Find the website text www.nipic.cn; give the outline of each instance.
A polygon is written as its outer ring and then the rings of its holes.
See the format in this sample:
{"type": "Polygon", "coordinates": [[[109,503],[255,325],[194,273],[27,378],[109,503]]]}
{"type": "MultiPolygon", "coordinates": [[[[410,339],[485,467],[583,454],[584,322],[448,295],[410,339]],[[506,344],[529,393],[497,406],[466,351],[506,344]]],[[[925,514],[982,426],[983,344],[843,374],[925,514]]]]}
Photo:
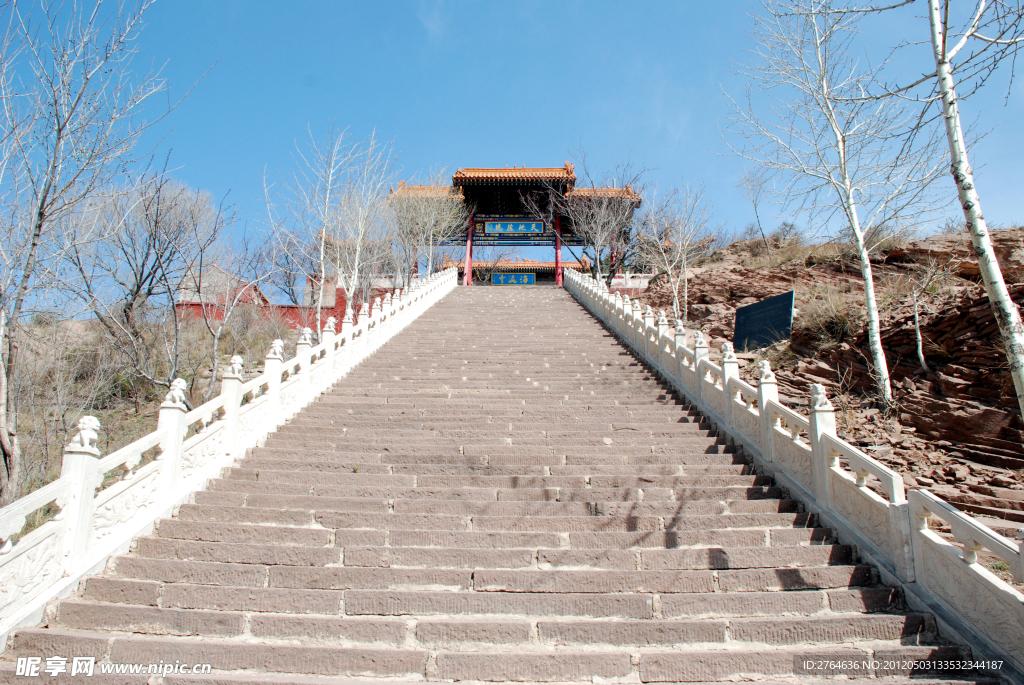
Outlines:
{"type": "Polygon", "coordinates": [[[210,674],[213,667],[209,664],[183,664],[179,661],[150,663],[117,663],[105,662],[97,663],[96,657],[72,657],[54,656],[43,658],[44,657],[18,657],[16,664],[16,675],[26,677],[53,677],[64,674],[89,677],[98,674],[134,675],[139,674],[166,676],[174,674],[210,674]]]}

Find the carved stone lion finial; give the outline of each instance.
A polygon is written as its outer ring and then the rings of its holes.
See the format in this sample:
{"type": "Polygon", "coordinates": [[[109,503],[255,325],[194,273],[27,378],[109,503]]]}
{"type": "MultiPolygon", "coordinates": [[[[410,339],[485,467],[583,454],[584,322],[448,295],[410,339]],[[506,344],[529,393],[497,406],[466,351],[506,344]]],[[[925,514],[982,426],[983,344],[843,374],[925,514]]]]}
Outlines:
{"type": "Polygon", "coordinates": [[[243,371],[244,361],[242,357],[238,355],[231,356],[228,372],[231,376],[241,377],[243,371]]]}
{"type": "Polygon", "coordinates": [[[333,317],[329,317],[324,327],[324,332],[335,333],[337,329],[335,328],[337,320],[333,317]]]}
{"type": "Polygon", "coordinates": [[[308,327],[304,327],[301,331],[298,341],[298,344],[303,345],[312,345],[312,329],[308,327]]]}
{"type": "Polygon", "coordinates": [[[98,431],[101,427],[100,421],[96,417],[87,415],[81,417],[78,422],[78,432],[71,440],[65,449],[74,452],[83,452],[97,456],[101,453],[94,443],[98,440],[98,431]]]}
{"type": "Polygon", "coordinates": [[[164,405],[170,405],[182,407],[187,407],[185,392],[187,388],[187,382],[183,379],[177,377],[170,385],[169,391],[165,396],[164,401],[164,405]]]}
{"type": "Polygon", "coordinates": [[[268,357],[279,358],[283,358],[284,344],[283,340],[279,339],[275,339],[271,344],[271,348],[268,357]]]}
{"type": "Polygon", "coordinates": [[[664,310],[659,310],[657,322],[659,326],[667,326],[668,322],[667,317],[664,310]]]}
{"type": "Polygon", "coordinates": [[[694,334],[694,341],[695,347],[707,347],[707,343],[704,338],[702,331],[697,330],[694,334]]]}
{"type": "Polygon", "coordinates": [[[731,362],[732,361],[737,361],[737,357],[736,357],[732,343],[726,342],[722,344],[721,350],[723,357],[723,361],[731,362]]]}
{"type": "Polygon", "coordinates": [[[765,382],[775,382],[776,378],[770,367],[770,363],[766,360],[761,360],[757,365],[757,369],[760,381],[765,382]]]}
{"type": "Polygon", "coordinates": [[[824,386],[815,382],[810,387],[810,406],[811,410],[832,410],[833,406],[827,397],[824,386]]]}

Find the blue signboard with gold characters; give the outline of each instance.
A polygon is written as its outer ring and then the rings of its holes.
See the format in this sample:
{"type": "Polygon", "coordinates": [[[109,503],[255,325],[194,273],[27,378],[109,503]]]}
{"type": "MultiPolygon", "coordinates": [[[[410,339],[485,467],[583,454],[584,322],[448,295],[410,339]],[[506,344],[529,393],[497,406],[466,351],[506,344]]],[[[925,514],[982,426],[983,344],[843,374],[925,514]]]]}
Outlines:
{"type": "Polygon", "coordinates": [[[535,273],[492,273],[492,285],[535,285],[535,273]]]}
{"type": "Polygon", "coordinates": [[[485,221],[485,234],[544,234],[544,223],[541,221],[517,220],[502,220],[498,221],[485,221]]]}

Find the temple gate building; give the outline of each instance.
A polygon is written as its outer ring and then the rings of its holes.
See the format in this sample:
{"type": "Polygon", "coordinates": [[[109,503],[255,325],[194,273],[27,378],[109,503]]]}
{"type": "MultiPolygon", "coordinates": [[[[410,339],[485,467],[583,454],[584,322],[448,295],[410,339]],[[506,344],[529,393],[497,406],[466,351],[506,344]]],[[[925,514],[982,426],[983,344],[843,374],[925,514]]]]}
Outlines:
{"type": "MultiPolygon", "coordinates": [[[[577,188],[574,165],[566,161],[563,167],[539,168],[518,167],[492,168],[461,168],[452,176],[452,194],[460,197],[471,213],[466,231],[438,244],[452,246],[465,246],[466,253],[462,268],[462,285],[472,285],[474,265],[474,248],[479,246],[554,247],[554,264],[533,262],[548,268],[537,269],[541,274],[553,272],[555,285],[562,286],[562,246],[585,247],[587,243],[573,226],[572,213],[566,210],[572,202],[605,201],[611,198],[627,202],[634,209],[640,206],[641,198],[629,185],[619,188],[577,188]],[[552,199],[536,203],[547,207],[546,216],[537,216],[537,211],[531,212],[526,199],[530,197],[552,199]]],[[[410,186],[402,184],[395,193],[423,194],[432,190],[422,186],[410,186]]],[[[509,272],[522,272],[530,262],[510,264],[509,272]]],[[[571,266],[578,269],[584,266],[575,261],[571,266]]]]}

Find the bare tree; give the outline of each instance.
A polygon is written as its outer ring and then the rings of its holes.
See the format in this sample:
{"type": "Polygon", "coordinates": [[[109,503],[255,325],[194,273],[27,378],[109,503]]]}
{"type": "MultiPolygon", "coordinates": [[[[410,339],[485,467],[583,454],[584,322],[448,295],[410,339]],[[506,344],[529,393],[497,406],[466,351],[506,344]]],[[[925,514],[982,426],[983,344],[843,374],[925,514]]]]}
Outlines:
{"type": "Polygon", "coordinates": [[[753,63],[741,69],[750,82],[744,104],[730,99],[734,111],[726,138],[734,152],[755,163],[782,183],[779,193],[787,204],[807,213],[823,227],[841,231],[850,239],[858,256],[865,287],[865,304],[870,352],[879,399],[888,407],[893,403],[888,368],[881,342],[878,309],[871,263],[872,237],[912,230],[941,208],[933,186],[941,173],[937,136],[918,135],[910,139],[900,137],[915,120],[918,112],[895,100],[868,102],[858,99],[878,82],[881,65],[866,65],[848,54],[861,15],[831,13],[832,0],[762,0],[763,12],[755,17],[753,63]],[[756,106],[752,91],[759,91],[759,102],[768,102],[764,107],[756,106]]]}
{"type": "Polygon", "coordinates": [[[637,169],[630,163],[619,164],[612,174],[602,179],[600,186],[590,167],[585,151],[580,147],[575,155],[579,170],[578,176],[581,183],[563,196],[555,197],[560,213],[568,219],[572,230],[594,253],[593,275],[598,281],[602,279],[601,264],[605,250],[609,252],[609,278],[613,276],[618,266],[625,258],[632,240],[632,228],[635,210],[640,206],[643,169],[637,169]]]}
{"type": "Polygon", "coordinates": [[[155,76],[131,80],[131,61],[143,14],[152,3],[142,0],[133,6],[120,2],[109,13],[99,0],[79,6],[45,0],[29,13],[17,2],[10,3],[10,25],[0,59],[0,102],[3,133],[0,178],[0,197],[4,205],[2,305],[0,311],[3,371],[0,390],[0,504],[9,503],[18,491],[20,453],[16,436],[17,410],[10,392],[17,370],[19,326],[27,304],[53,280],[48,277],[68,246],[90,238],[77,232],[84,227],[67,220],[81,204],[103,194],[119,172],[146,125],[136,118],[144,102],[164,86],[155,76]]]}
{"type": "Polygon", "coordinates": [[[672,192],[662,199],[653,201],[639,224],[638,249],[641,259],[654,267],[668,278],[673,298],[673,318],[684,324],[688,321],[688,273],[690,266],[695,260],[707,255],[716,243],[718,230],[712,223],[711,208],[704,195],[704,186],[692,187],[684,185],[680,192],[672,192]],[[680,287],[682,291],[682,301],[680,304],[680,287]]]}
{"type": "Polygon", "coordinates": [[[521,248],[514,246],[507,246],[496,245],[476,248],[474,252],[473,271],[476,276],[475,280],[484,283],[491,283],[493,274],[502,267],[508,265],[512,260],[520,255],[521,248]]]}
{"type": "Polygon", "coordinates": [[[953,258],[943,261],[936,260],[929,255],[922,268],[911,276],[911,294],[913,305],[913,317],[915,332],[915,344],[920,370],[925,373],[931,373],[930,369],[925,358],[922,332],[920,322],[920,298],[926,294],[935,291],[943,282],[947,282],[958,275],[962,260],[953,258]]]}
{"type": "Polygon", "coordinates": [[[228,329],[233,316],[243,305],[266,307],[269,303],[259,288],[260,283],[272,276],[269,247],[255,231],[243,231],[241,235],[232,235],[228,229],[234,218],[222,205],[202,222],[202,232],[192,243],[198,246],[203,235],[214,235],[217,241],[206,245],[197,252],[176,299],[176,305],[191,304],[197,310],[210,339],[211,371],[203,402],[211,400],[216,389],[222,336],[228,329]]]}
{"type": "Polygon", "coordinates": [[[325,290],[334,270],[329,244],[341,230],[343,218],[343,198],[346,191],[346,181],[352,170],[357,152],[356,147],[347,141],[348,133],[330,125],[321,141],[308,129],[309,140],[305,146],[296,145],[296,161],[298,169],[288,181],[275,186],[264,175],[264,195],[268,218],[266,222],[276,242],[275,261],[284,279],[284,292],[294,304],[307,303],[299,294],[303,290],[300,280],[313,287],[316,316],[314,329],[319,337],[322,327],[325,290]]]}
{"type": "Polygon", "coordinates": [[[738,186],[741,192],[751,204],[755,215],[756,226],[759,232],[766,250],[770,257],[771,251],[767,237],[763,229],[759,214],[759,208],[762,198],[765,193],[765,188],[767,180],[763,175],[752,173],[748,171],[741,176],[738,186]]]}
{"type": "Polygon", "coordinates": [[[395,155],[392,144],[379,142],[374,131],[364,143],[355,146],[351,165],[345,177],[340,199],[339,221],[330,225],[330,252],[333,266],[346,293],[347,302],[353,302],[367,263],[374,255],[368,247],[386,240],[389,244],[393,239],[393,217],[387,205],[389,187],[393,184],[395,175],[395,155]]]}
{"type": "Polygon", "coordinates": [[[433,271],[436,246],[467,230],[470,211],[466,206],[460,189],[452,187],[444,171],[431,175],[426,185],[407,185],[403,183],[389,195],[389,204],[394,214],[397,243],[404,256],[404,271],[408,277],[423,252],[426,259],[427,274],[433,271]]]}
{"type": "MultiPolygon", "coordinates": [[[[881,91],[867,94],[871,100],[911,99],[926,104],[916,124],[909,128],[908,137],[920,136],[934,117],[927,116],[931,103],[937,103],[941,111],[949,152],[950,170],[958,192],[958,198],[978,262],[980,274],[995,316],[1003,343],[1021,414],[1024,418],[1024,324],[1007,288],[994,251],[969,158],[965,134],[960,115],[960,101],[982,87],[1005,62],[1010,64],[1011,83],[1017,51],[1024,46],[1024,4],[1019,0],[926,0],[928,27],[927,41],[930,45],[934,69],[920,77],[886,85],[881,91]]],[[[885,13],[916,4],[911,0],[904,0],[883,5],[864,5],[840,9],[843,14],[885,13]]],[[[908,41],[907,46],[916,46],[916,41],[908,41]]]]}
{"type": "Polygon", "coordinates": [[[192,190],[160,173],[146,176],[134,189],[119,194],[98,212],[99,238],[88,243],[73,245],[68,249],[66,259],[70,266],[64,285],[97,319],[105,332],[108,343],[119,353],[122,363],[133,375],[154,386],[167,387],[179,375],[182,350],[182,313],[177,305],[181,292],[188,287],[190,279],[219,240],[224,223],[208,194],[192,190]]]}

